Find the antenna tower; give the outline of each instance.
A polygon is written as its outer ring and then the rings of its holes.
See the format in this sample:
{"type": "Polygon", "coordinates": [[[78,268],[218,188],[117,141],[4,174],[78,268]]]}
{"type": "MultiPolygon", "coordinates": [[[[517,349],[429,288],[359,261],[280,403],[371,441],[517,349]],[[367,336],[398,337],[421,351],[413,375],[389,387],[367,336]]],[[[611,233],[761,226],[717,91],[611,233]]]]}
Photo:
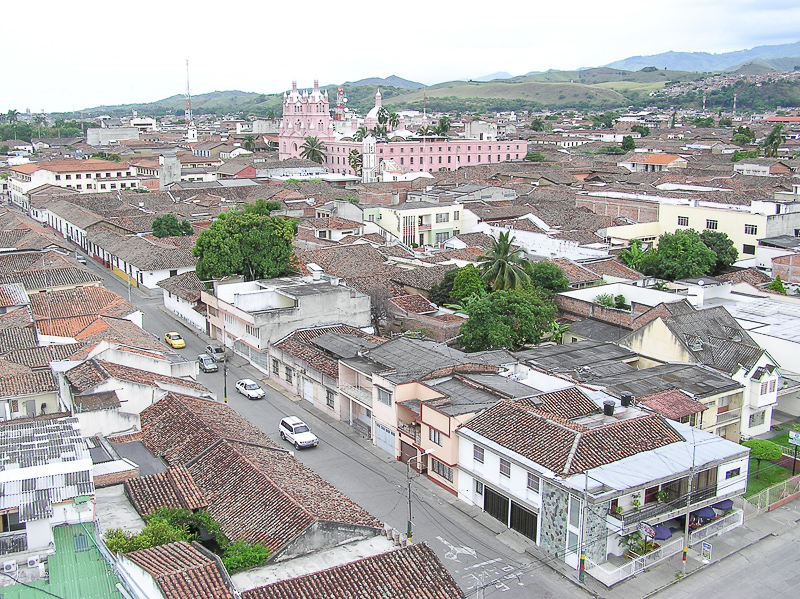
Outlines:
{"type": "Polygon", "coordinates": [[[189,124],[193,122],[191,99],[190,91],[189,76],[189,62],[187,58],[186,63],[186,87],[185,110],[185,122],[189,124]]]}

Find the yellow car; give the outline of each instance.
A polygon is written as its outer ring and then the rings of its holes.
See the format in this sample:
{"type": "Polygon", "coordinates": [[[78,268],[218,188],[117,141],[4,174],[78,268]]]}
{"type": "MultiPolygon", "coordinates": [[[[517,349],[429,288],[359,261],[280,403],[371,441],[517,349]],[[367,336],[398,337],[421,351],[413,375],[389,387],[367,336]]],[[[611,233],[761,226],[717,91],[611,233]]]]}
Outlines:
{"type": "Polygon", "coordinates": [[[186,346],[185,340],[176,332],[170,332],[165,334],[165,342],[173,348],[178,349],[185,348],[186,346]]]}

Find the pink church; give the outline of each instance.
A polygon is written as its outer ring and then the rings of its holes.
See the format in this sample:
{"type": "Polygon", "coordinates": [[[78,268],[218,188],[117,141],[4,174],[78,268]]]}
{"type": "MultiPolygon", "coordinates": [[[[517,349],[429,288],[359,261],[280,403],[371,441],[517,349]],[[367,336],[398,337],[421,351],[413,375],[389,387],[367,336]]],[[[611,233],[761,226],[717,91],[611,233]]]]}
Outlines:
{"type": "MultiPolygon", "coordinates": [[[[348,156],[353,149],[364,154],[365,180],[367,167],[371,163],[377,165],[384,161],[392,161],[404,172],[419,171],[432,172],[442,170],[454,170],[460,166],[509,161],[523,159],[527,152],[527,144],[524,140],[488,141],[440,137],[408,137],[409,132],[404,130],[401,122],[398,130],[389,132],[389,140],[371,144],[355,141],[351,135],[358,126],[353,118],[348,132],[337,132],[331,119],[327,91],[320,91],[318,81],[314,81],[314,90],[299,92],[295,81],[292,85],[292,91],[284,94],[283,115],[279,135],[279,156],[281,160],[299,157],[306,137],[316,137],[326,145],[326,156],[324,164],[331,172],[355,175],[348,163],[348,156]],[[366,152],[374,152],[374,158],[366,152]]],[[[364,126],[370,129],[377,123],[377,112],[381,105],[381,94],[377,92],[375,107],[369,111],[364,120],[364,126]]]]}

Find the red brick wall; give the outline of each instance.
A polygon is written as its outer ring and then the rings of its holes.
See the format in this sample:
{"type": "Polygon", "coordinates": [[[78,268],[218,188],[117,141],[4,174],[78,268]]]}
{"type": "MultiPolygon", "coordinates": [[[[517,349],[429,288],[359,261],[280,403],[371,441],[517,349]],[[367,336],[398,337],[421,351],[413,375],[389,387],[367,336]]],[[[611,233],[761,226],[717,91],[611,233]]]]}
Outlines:
{"type": "Polygon", "coordinates": [[[95,487],[98,488],[122,483],[126,480],[133,478],[137,478],[139,475],[139,469],[137,468],[120,472],[97,476],[93,478],[95,487]]]}
{"type": "Polygon", "coordinates": [[[592,318],[624,327],[630,329],[635,315],[628,311],[611,308],[593,303],[557,295],[556,298],[556,304],[560,311],[592,318]]]}
{"type": "Polygon", "coordinates": [[[660,317],[666,317],[670,315],[663,303],[656,306],[650,309],[640,316],[633,320],[633,329],[636,330],[660,317]]]}
{"type": "Polygon", "coordinates": [[[585,207],[601,216],[608,216],[613,218],[620,217],[625,217],[641,223],[658,221],[658,203],[649,201],[618,198],[613,198],[586,196],[578,195],[576,201],[577,208],[585,207]]]}
{"type": "Polygon", "coordinates": [[[236,174],[236,178],[252,178],[256,176],[256,171],[255,167],[251,165],[252,166],[248,166],[241,171],[236,174]]]}
{"type": "Polygon", "coordinates": [[[777,257],[772,259],[772,273],[773,277],[780,276],[782,281],[796,284],[800,282],[800,254],[792,254],[790,255],[777,257]]]}

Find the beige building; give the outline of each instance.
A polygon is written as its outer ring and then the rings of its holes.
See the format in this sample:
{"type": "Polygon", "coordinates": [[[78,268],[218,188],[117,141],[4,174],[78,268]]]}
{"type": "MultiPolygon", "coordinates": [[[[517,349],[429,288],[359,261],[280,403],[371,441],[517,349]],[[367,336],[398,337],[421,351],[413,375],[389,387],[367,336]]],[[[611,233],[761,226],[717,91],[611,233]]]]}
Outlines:
{"type": "Polygon", "coordinates": [[[376,215],[370,211],[366,216],[368,220],[372,220],[383,229],[409,246],[440,246],[448,239],[461,233],[470,232],[478,222],[477,216],[459,203],[439,203],[419,201],[386,206],[380,206],[376,215]]]}
{"type": "Polygon", "coordinates": [[[679,200],[667,202],[662,199],[659,205],[658,221],[654,222],[610,227],[602,234],[617,243],[629,242],[635,239],[655,245],[659,236],[665,233],[674,233],[678,230],[694,229],[698,232],[709,230],[725,233],[732,240],[741,260],[754,259],[759,239],[784,235],[795,235],[795,231],[800,231],[800,205],[792,202],[773,200],[753,200],[749,206],[732,205],[690,200],[679,200]]]}

